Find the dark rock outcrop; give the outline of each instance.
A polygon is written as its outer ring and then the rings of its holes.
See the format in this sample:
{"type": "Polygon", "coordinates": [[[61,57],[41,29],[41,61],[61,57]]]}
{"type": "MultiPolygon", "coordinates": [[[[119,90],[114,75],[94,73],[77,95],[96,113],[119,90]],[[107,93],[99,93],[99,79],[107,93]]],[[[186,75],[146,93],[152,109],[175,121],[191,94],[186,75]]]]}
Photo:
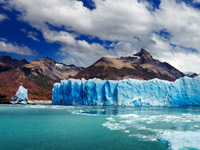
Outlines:
{"type": "Polygon", "coordinates": [[[19,68],[26,64],[28,64],[28,62],[24,59],[20,61],[21,60],[13,59],[9,56],[0,56],[0,72],[7,71],[12,69],[19,68]]]}

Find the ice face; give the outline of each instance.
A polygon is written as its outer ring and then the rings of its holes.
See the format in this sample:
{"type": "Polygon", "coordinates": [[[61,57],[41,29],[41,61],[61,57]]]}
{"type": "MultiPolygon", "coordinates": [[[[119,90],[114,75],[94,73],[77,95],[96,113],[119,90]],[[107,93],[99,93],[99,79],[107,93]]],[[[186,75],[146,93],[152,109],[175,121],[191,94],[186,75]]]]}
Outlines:
{"type": "Polygon", "coordinates": [[[11,103],[27,103],[28,101],[28,90],[26,89],[22,86],[20,86],[15,96],[11,98],[11,103]]]}
{"type": "Polygon", "coordinates": [[[69,105],[98,105],[98,106],[102,105],[111,106],[109,105],[116,106],[135,106],[133,107],[142,106],[189,106],[200,105],[200,78],[194,78],[184,77],[172,82],[156,79],[151,80],[147,81],[134,79],[119,80],[121,81],[107,80],[93,79],[87,80],[83,79],[81,80],[75,79],[63,80],[59,83],[54,84],[53,94],[52,99],[52,104],[69,105]]]}

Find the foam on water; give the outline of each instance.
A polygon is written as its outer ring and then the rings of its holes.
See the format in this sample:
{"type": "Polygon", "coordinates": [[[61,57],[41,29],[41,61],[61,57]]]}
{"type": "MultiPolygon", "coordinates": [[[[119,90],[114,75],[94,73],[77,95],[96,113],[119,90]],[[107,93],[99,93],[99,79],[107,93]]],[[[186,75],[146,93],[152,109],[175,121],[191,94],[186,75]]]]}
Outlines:
{"type": "Polygon", "coordinates": [[[174,150],[192,148],[200,149],[200,125],[199,127],[200,119],[200,114],[182,113],[175,115],[164,114],[148,115],[131,114],[112,116],[113,117],[108,117],[106,122],[102,124],[105,128],[106,127],[111,130],[120,130],[126,133],[130,137],[136,137],[143,141],[159,141],[166,142],[170,148],[174,150]]]}
{"type": "Polygon", "coordinates": [[[111,130],[125,130],[126,128],[126,126],[122,124],[118,123],[114,122],[116,123],[110,122],[109,121],[102,124],[102,125],[106,127],[111,130]]]}
{"type": "Polygon", "coordinates": [[[31,108],[49,108],[49,106],[41,105],[27,105],[24,107],[31,108]]]}
{"type": "Polygon", "coordinates": [[[128,130],[123,131],[126,133],[127,133],[131,132],[128,130]]]}
{"type": "MultiPolygon", "coordinates": [[[[98,114],[93,113],[95,114],[86,113],[92,110],[94,109],[92,107],[76,106],[71,106],[57,105],[37,104],[35,105],[24,105],[23,107],[31,108],[40,109],[64,109],[69,112],[73,114],[79,115],[94,116],[98,116],[102,114],[102,112],[106,111],[103,109],[98,109],[98,114]]],[[[22,107],[22,105],[17,105],[20,107],[22,107]]],[[[9,106],[14,106],[12,105],[6,105],[9,106]]],[[[16,104],[15,106],[17,106],[16,104]]]]}
{"type": "Polygon", "coordinates": [[[38,108],[45,109],[43,108],[52,109],[72,109],[75,107],[73,106],[65,106],[51,105],[47,105],[38,104],[34,105],[25,105],[25,107],[30,108],[38,108]]]}
{"type": "Polygon", "coordinates": [[[138,138],[142,140],[143,141],[157,141],[157,136],[148,135],[138,134],[131,134],[133,135],[129,135],[129,137],[133,137],[133,136],[138,138]]]}

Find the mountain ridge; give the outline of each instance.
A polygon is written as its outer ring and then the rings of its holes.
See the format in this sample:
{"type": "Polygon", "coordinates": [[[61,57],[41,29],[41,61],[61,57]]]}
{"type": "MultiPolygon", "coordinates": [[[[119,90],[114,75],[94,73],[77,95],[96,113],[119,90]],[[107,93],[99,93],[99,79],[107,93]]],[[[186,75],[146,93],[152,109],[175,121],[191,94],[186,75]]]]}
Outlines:
{"type": "Polygon", "coordinates": [[[0,103],[8,103],[8,99],[12,96],[14,96],[19,86],[23,86],[28,89],[28,93],[29,99],[43,100],[47,100],[51,99],[53,85],[55,82],[59,82],[60,80],[67,79],[75,75],[81,70],[83,69],[82,67],[78,67],[74,65],[66,65],[62,63],[59,63],[48,57],[36,60],[33,61],[29,63],[25,59],[21,60],[13,59],[12,57],[8,56],[0,56],[0,103]]]}
{"type": "Polygon", "coordinates": [[[120,80],[129,78],[133,78],[147,80],[155,78],[172,81],[174,81],[179,78],[185,76],[183,73],[169,64],[165,62],[160,62],[160,61],[153,58],[150,53],[143,49],[141,49],[141,51],[133,55],[128,57],[112,58],[103,57],[98,60],[92,65],[78,73],[75,77],[77,79],[86,78],[84,79],[98,78],[106,80],[120,80]]]}
{"type": "Polygon", "coordinates": [[[22,65],[28,64],[28,61],[25,59],[19,60],[11,58],[13,57],[7,56],[0,56],[0,72],[2,72],[17,68],[24,66],[22,65]]]}
{"type": "Polygon", "coordinates": [[[164,80],[173,81],[186,75],[166,62],[161,62],[153,58],[150,53],[143,49],[141,51],[128,57],[112,58],[107,57],[103,57],[98,60],[92,65],[86,68],[76,66],[72,64],[70,65],[66,65],[62,63],[59,63],[52,59],[48,57],[36,60],[29,63],[25,59],[19,60],[14,59],[9,56],[0,56],[0,101],[7,99],[14,95],[20,85],[21,85],[28,89],[29,99],[41,100],[45,100],[51,99],[52,95],[52,90],[54,82],[60,82],[60,80],[72,78],[79,79],[83,78],[88,79],[97,78],[105,80],[119,80],[131,78],[136,79],[148,80],[156,78],[164,80]]]}

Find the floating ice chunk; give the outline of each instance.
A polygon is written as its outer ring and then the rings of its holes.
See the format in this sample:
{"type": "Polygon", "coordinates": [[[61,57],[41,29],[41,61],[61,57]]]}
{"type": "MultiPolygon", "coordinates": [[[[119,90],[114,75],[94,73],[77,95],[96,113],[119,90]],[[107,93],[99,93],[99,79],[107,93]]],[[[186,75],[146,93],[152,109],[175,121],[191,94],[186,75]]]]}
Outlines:
{"type": "Polygon", "coordinates": [[[18,103],[27,104],[28,100],[28,90],[26,89],[22,86],[20,86],[15,96],[10,99],[10,102],[14,104],[18,103]]]}
{"type": "Polygon", "coordinates": [[[199,139],[200,135],[200,132],[189,131],[185,132],[181,131],[167,131],[165,132],[161,135],[159,139],[162,141],[166,142],[170,148],[174,150],[187,149],[200,149],[200,137],[199,139]]]}
{"type": "Polygon", "coordinates": [[[114,122],[116,123],[113,123],[108,121],[104,123],[103,122],[102,126],[106,127],[111,130],[124,130],[127,128],[122,124],[114,122]]]}
{"type": "Polygon", "coordinates": [[[120,81],[108,80],[92,79],[88,80],[82,79],[83,80],[74,79],[64,80],[59,83],[54,84],[53,95],[52,100],[52,104],[67,105],[89,105],[122,106],[131,106],[135,107],[148,106],[200,106],[200,78],[194,78],[184,77],[172,82],[157,79],[149,80],[150,81],[132,79],[118,80],[120,81]]]}

